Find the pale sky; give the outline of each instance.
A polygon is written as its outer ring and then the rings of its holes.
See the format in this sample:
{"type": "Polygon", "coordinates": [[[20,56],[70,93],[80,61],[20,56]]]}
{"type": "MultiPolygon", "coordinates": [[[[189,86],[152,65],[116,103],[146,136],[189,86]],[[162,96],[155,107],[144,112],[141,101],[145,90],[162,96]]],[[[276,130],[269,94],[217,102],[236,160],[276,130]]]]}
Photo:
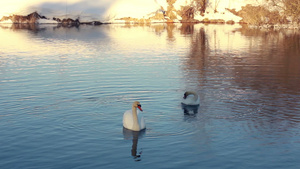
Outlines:
{"type": "MultiPolygon", "coordinates": [[[[45,1],[35,0],[7,0],[5,1],[0,1],[0,12],[1,10],[0,16],[14,14],[12,13],[17,13],[18,11],[23,10],[22,8],[29,6],[37,6],[43,2],[45,1]]],[[[51,2],[62,2],[62,0],[51,0],[51,2]]],[[[78,0],[68,0],[71,1],[80,1],[78,0]]]]}
{"type": "Polygon", "coordinates": [[[14,14],[19,14],[26,15],[32,12],[37,11],[45,14],[46,16],[49,12],[51,13],[56,12],[61,13],[61,12],[65,13],[66,11],[70,12],[74,12],[75,11],[80,14],[80,12],[82,12],[89,13],[87,12],[96,13],[94,12],[104,13],[106,8],[109,8],[112,3],[116,1],[114,0],[9,0],[5,1],[0,1],[0,18],[2,18],[2,16],[8,16],[14,14]],[[30,11],[33,10],[35,11],[30,11]]]}
{"type": "Polygon", "coordinates": [[[9,0],[5,1],[0,1],[0,18],[14,14],[26,15],[32,12],[37,11],[43,15],[50,17],[57,15],[65,14],[67,12],[74,15],[89,14],[100,17],[108,13],[106,12],[109,11],[114,15],[119,15],[119,16],[127,14],[132,15],[131,17],[139,15],[143,15],[150,12],[155,12],[155,9],[160,7],[158,3],[166,5],[166,0],[9,0]]]}

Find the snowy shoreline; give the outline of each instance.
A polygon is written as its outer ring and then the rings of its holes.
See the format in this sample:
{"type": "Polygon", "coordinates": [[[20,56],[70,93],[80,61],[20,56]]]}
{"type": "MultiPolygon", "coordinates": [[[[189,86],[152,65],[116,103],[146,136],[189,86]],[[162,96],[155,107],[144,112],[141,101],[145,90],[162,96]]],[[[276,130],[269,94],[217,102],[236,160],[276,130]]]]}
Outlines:
{"type": "Polygon", "coordinates": [[[142,2],[139,0],[125,0],[105,1],[105,3],[101,3],[92,8],[98,1],[93,1],[93,4],[88,4],[89,0],[83,0],[81,3],[76,0],[69,0],[68,3],[57,2],[49,5],[49,0],[44,0],[37,2],[37,0],[31,0],[40,5],[33,8],[29,7],[29,3],[22,7],[25,10],[18,10],[7,15],[0,14],[0,24],[56,24],[69,27],[83,25],[120,24],[137,24],[168,23],[193,23],[216,24],[247,24],[249,28],[262,29],[289,29],[300,30],[300,25],[292,22],[292,19],[280,14],[268,9],[262,4],[263,0],[253,0],[209,1],[205,5],[205,10],[201,10],[195,0],[146,0],[142,2]]]}
{"type": "Polygon", "coordinates": [[[162,21],[140,22],[134,20],[130,21],[121,20],[112,22],[102,22],[98,21],[84,22],[77,21],[69,18],[67,19],[63,19],[66,21],[57,22],[59,21],[48,19],[37,19],[37,21],[33,23],[15,23],[11,21],[4,21],[0,22],[0,25],[21,25],[25,27],[28,27],[25,25],[50,25],[67,27],[71,27],[83,25],[87,25],[96,26],[104,24],[117,24],[138,25],[147,25],[163,23],[168,24],[176,23],[187,24],[202,24],[229,25],[237,25],[235,24],[243,25],[247,25],[247,27],[251,29],[270,30],[287,30],[285,29],[291,30],[300,31],[300,25],[298,24],[281,24],[271,25],[267,24],[258,26],[256,25],[252,25],[242,22],[234,22],[233,20],[229,20],[226,22],[222,19],[211,19],[205,18],[205,19],[201,21],[183,22],[179,21],[175,22],[162,21]]]}

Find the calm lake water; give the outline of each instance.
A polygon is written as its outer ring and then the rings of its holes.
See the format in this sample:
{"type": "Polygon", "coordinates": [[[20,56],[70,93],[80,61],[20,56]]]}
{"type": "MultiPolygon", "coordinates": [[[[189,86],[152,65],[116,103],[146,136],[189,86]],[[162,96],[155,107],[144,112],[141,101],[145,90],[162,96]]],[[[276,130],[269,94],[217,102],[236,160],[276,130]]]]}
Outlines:
{"type": "Polygon", "coordinates": [[[238,168],[251,169],[255,168],[272,169],[278,168],[293,169],[299,167],[300,143],[300,35],[292,31],[276,32],[245,29],[238,25],[180,25],[154,24],[150,26],[126,25],[117,25],[85,26],[66,28],[49,25],[32,26],[0,25],[0,154],[0,169],[59,169],[74,168],[78,169],[95,168],[208,168],[227,169],[238,168]],[[148,129],[141,133],[132,133],[122,129],[122,115],[135,100],[141,101],[148,129]],[[189,110],[185,115],[181,105],[181,100],[186,90],[196,91],[199,95],[201,104],[197,110],[189,110]]]}

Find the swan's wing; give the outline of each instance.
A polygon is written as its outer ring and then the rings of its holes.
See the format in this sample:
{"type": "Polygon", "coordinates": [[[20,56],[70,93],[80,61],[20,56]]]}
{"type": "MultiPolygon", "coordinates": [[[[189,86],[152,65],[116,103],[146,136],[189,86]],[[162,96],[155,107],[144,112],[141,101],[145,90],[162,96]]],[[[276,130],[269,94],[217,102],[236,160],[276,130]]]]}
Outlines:
{"type": "Polygon", "coordinates": [[[193,96],[188,96],[187,98],[182,100],[182,103],[186,105],[199,105],[200,104],[200,100],[198,97],[197,101],[195,101],[193,96]]]}
{"type": "Polygon", "coordinates": [[[146,128],[146,125],[143,114],[139,111],[138,110],[137,116],[138,114],[138,119],[141,131],[142,130],[146,128]]]}
{"type": "Polygon", "coordinates": [[[132,112],[131,110],[128,110],[124,113],[123,118],[123,127],[130,129],[131,129],[133,125],[133,121],[132,112]]]}

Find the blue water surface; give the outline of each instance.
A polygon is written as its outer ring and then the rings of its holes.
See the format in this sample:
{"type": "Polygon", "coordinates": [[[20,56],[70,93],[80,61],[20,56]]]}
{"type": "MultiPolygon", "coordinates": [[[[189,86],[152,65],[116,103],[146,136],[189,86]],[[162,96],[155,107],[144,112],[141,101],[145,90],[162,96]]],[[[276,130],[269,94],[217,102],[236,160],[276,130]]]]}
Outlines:
{"type": "Polygon", "coordinates": [[[11,169],[72,168],[76,169],[97,168],[219,168],[225,169],[238,168],[251,169],[255,168],[272,169],[280,168],[293,169],[300,165],[300,87],[300,35],[292,31],[277,32],[246,29],[239,25],[197,25],[174,24],[130,25],[115,24],[96,26],[84,26],[67,28],[54,25],[38,25],[32,26],[0,25],[0,78],[0,168],[11,169]],[[123,113],[131,108],[132,101],[140,101],[144,110],[147,128],[144,132],[138,133],[123,130],[122,123],[123,113]],[[180,103],[184,92],[190,90],[197,92],[200,98],[200,105],[196,110],[185,113],[180,103]]]}

